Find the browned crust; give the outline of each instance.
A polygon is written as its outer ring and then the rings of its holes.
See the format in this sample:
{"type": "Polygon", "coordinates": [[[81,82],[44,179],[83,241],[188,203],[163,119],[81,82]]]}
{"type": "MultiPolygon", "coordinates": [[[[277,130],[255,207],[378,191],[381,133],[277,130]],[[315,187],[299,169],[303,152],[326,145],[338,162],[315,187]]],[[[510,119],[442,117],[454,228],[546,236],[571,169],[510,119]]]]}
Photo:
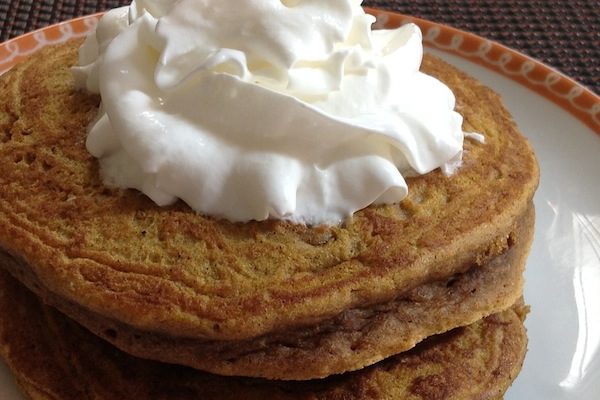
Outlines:
{"type": "Polygon", "coordinates": [[[196,399],[211,400],[341,400],[397,399],[422,400],[442,398],[447,400],[490,399],[501,398],[521,368],[527,341],[522,321],[527,309],[520,305],[444,335],[430,338],[409,352],[386,360],[363,370],[322,380],[298,382],[271,382],[259,379],[221,377],[182,367],[141,360],[120,352],[57,312],[43,305],[29,292],[5,272],[0,270],[0,354],[6,361],[25,392],[34,400],[104,400],[127,399],[188,400],[196,399]]]}
{"type": "Polygon", "coordinates": [[[169,208],[158,208],[136,191],[112,191],[104,188],[98,177],[97,163],[84,149],[85,127],[95,115],[98,99],[73,90],[71,75],[65,67],[75,61],[76,43],[45,49],[0,79],[0,248],[25,262],[43,286],[60,297],[141,330],[179,336],[221,340],[243,340],[296,325],[314,324],[349,309],[384,302],[425,282],[450,276],[505,250],[506,240],[516,219],[526,210],[538,182],[537,164],[527,141],[520,135],[497,95],[447,64],[427,57],[423,68],[446,81],[456,93],[460,111],[465,117],[465,130],[482,132],[487,138],[485,146],[466,140],[464,164],[459,173],[447,179],[438,171],[409,180],[410,196],[399,205],[366,208],[339,227],[308,227],[273,221],[237,225],[197,215],[181,203],[169,208]]]}

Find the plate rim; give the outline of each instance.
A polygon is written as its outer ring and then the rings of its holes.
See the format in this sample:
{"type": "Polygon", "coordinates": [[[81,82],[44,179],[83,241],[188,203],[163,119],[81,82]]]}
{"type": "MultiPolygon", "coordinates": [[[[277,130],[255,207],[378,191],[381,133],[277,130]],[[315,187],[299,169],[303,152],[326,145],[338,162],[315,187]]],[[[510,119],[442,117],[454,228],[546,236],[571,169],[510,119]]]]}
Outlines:
{"type": "Polygon", "coordinates": [[[534,58],[500,43],[458,28],[425,19],[377,8],[365,8],[365,10],[378,18],[379,27],[396,27],[408,23],[414,23],[422,30],[424,45],[475,63],[512,80],[554,103],[590,128],[596,135],[600,136],[600,96],[587,87],[554,68],[534,58]]]}

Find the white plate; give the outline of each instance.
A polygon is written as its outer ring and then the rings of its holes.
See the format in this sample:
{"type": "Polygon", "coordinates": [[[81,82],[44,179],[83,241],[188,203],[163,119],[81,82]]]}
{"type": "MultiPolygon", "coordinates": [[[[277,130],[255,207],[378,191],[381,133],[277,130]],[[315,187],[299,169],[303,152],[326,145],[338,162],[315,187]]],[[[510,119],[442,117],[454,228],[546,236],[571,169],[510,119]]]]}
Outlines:
{"type": "Polygon", "coordinates": [[[600,137],[580,121],[545,98],[505,77],[456,56],[434,52],[438,55],[472,75],[499,93],[522,131],[532,143],[540,165],[541,181],[535,196],[536,218],[535,236],[526,271],[525,300],[532,307],[526,322],[529,339],[529,348],[523,369],[506,396],[506,400],[534,399],[573,400],[596,400],[600,398],[600,137]]]}
{"type": "MultiPolygon", "coordinates": [[[[600,100],[584,110],[587,114],[586,119],[577,114],[576,98],[584,90],[573,82],[566,96],[570,103],[563,109],[548,99],[548,95],[508,78],[512,73],[507,70],[494,71],[479,65],[493,64],[484,58],[489,51],[490,42],[469,34],[427,21],[417,20],[423,29],[426,42],[439,48],[450,48],[455,55],[435,50],[429,50],[462,69],[500,93],[522,131],[532,143],[541,166],[541,182],[535,198],[537,216],[535,237],[526,272],[525,299],[532,307],[526,323],[529,334],[529,349],[523,369],[506,396],[505,400],[593,400],[600,399],[600,126],[594,125],[600,112],[600,100]],[[471,46],[474,41],[480,44],[477,57],[458,51],[468,40],[471,46]],[[444,36],[450,38],[449,45],[440,44],[444,36]]],[[[63,36],[48,41],[42,30],[30,35],[38,35],[33,43],[30,38],[19,47],[18,40],[0,46],[0,69],[27,53],[48,43],[65,40],[93,27],[93,18],[52,28],[63,36]]],[[[0,362],[0,400],[24,400],[5,365],[0,362]]],[[[509,49],[501,48],[504,53],[494,65],[503,67],[510,64],[510,56],[520,59],[519,73],[524,76],[534,67],[548,68],[509,49]]],[[[547,89],[556,83],[556,74],[549,73],[543,83],[547,89]]],[[[389,23],[390,14],[378,12],[382,24],[389,23]]]]}

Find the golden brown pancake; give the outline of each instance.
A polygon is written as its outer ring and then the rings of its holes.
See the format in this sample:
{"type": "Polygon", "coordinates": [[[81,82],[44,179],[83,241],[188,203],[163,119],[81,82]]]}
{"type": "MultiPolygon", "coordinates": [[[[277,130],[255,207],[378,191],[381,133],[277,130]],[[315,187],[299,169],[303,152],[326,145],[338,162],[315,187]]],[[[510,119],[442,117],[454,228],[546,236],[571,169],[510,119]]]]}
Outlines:
{"type": "Polygon", "coordinates": [[[101,183],[97,161],[85,150],[86,127],[96,114],[99,98],[75,90],[68,66],[75,63],[78,41],[45,49],[0,77],[0,248],[17,258],[53,293],[97,313],[114,318],[135,328],[177,336],[221,340],[246,339],[294,325],[318,322],[348,309],[390,300],[420,284],[452,275],[505,250],[516,219],[527,210],[538,180],[537,165],[529,143],[521,136],[496,94],[444,62],[427,57],[422,68],[446,82],[457,95],[459,110],[465,118],[464,130],[481,132],[487,138],[484,145],[466,139],[464,163],[459,172],[448,178],[438,171],[408,180],[410,195],[400,204],[365,208],[341,226],[312,227],[276,221],[235,224],[200,215],[181,203],[161,209],[135,190],[110,190],[101,183]]]}
{"type": "MultiPolygon", "coordinates": [[[[367,207],[339,226],[302,226],[276,220],[236,224],[199,215],[182,203],[161,209],[137,191],[108,189],[100,181],[97,161],[85,150],[86,127],[96,114],[99,98],[75,90],[68,66],[75,62],[78,41],[45,49],[0,78],[0,234],[0,250],[12,273],[45,299],[91,329],[131,353],[175,363],[186,364],[224,374],[247,374],[283,379],[304,379],[358,368],[408,348],[429,335],[463,325],[509,306],[520,291],[483,292],[460,313],[460,306],[443,318],[423,317],[404,338],[398,339],[396,330],[385,328],[393,305],[409,297],[428,284],[434,286],[474,269],[494,263],[522,267],[527,248],[511,258],[509,250],[514,241],[529,243],[530,223],[519,232],[520,221],[527,220],[539,175],[535,158],[527,141],[521,136],[496,94],[449,65],[427,56],[422,68],[447,83],[457,96],[458,108],[465,119],[464,130],[484,133],[486,144],[466,140],[463,166],[450,178],[437,171],[408,180],[409,196],[399,204],[367,207]],[[355,329],[350,320],[348,333],[335,329],[324,339],[321,333],[351,314],[372,313],[375,329],[355,329]],[[294,362],[302,363],[302,369],[292,368],[294,362]],[[196,352],[186,352],[191,343],[196,352]],[[280,340],[291,336],[291,343],[280,340]]],[[[520,286],[520,278],[501,281],[513,289],[520,286]]]]}
{"type": "Polygon", "coordinates": [[[444,399],[448,400],[483,399],[500,399],[521,368],[527,341],[522,321],[527,309],[518,305],[504,312],[488,317],[473,324],[427,340],[411,351],[391,358],[360,371],[315,381],[290,382],[270,381],[260,379],[221,377],[182,367],[138,359],[117,350],[50,307],[42,305],[38,299],[5,272],[0,270],[0,353],[5,359],[23,390],[34,400],[117,400],[124,399],[187,400],[197,399],[210,400],[301,400],[404,399],[409,400],[444,399]]]}
{"type": "Polygon", "coordinates": [[[365,308],[348,310],[333,319],[314,325],[270,334],[246,341],[203,341],[153,334],[133,329],[110,319],[90,313],[73,303],[66,303],[46,292],[40,291],[39,283],[31,280],[32,276],[23,276],[18,264],[8,259],[3,260],[4,266],[47,302],[55,305],[93,332],[125,351],[139,357],[180,364],[223,375],[244,375],[271,379],[302,380],[320,378],[362,368],[395,354],[408,350],[427,337],[469,324],[489,315],[507,309],[521,297],[525,262],[533,234],[534,213],[532,208],[520,220],[516,231],[517,235],[510,238],[511,246],[509,250],[482,266],[475,266],[464,273],[420,286],[393,301],[365,308]]]}

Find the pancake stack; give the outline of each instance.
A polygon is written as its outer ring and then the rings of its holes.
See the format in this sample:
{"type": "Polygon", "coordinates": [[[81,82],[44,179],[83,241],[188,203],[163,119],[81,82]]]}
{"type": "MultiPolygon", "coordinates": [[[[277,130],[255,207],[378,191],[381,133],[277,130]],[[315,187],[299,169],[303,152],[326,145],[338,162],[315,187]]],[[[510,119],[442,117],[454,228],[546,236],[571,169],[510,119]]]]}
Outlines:
{"type": "Polygon", "coordinates": [[[522,303],[523,270],[533,234],[534,213],[532,199],[538,180],[538,167],[532,151],[495,93],[441,60],[426,55],[423,70],[445,82],[455,93],[466,131],[484,134],[485,143],[466,138],[461,169],[449,177],[438,171],[408,179],[409,196],[399,204],[372,206],[360,211],[339,226],[304,226],[282,221],[234,223],[197,214],[182,203],[160,208],[137,191],[106,188],[102,182],[97,161],[85,149],[86,127],[97,114],[100,98],[75,89],[69,67],[76,62],[79,41],[44,49],[0,78],[0,264],[6,272],[0,273],[0,348],[22,389],[34,399],[432,399],[501,398],[521,367],[527,342],[522,322],[528,308],[522,303]]]}

